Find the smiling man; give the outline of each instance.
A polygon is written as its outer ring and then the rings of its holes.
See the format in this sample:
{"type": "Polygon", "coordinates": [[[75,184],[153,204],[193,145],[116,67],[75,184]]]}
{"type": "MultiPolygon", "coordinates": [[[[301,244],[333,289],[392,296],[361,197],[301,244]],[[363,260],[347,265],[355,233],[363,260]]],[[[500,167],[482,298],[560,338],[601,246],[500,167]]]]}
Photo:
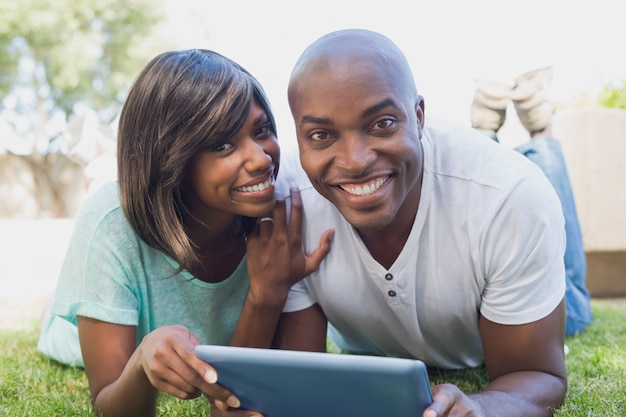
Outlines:
{"type": "Polygon", "coordinates": [[[564,220],[558,198],[542,171],[519,153],[495,143],[472,129],[426,119],[424,101],[417,91],[409,65],[399,48],[385,36],[365,30],[346,30],[328,34],[311,44],[297,61],[290,80],[288,95],[296,129],[301,164],[305,173],[292,181],[300,188],[306,217],[302,232],[309,250],[316,246],[324,229],[336,229],[332,250],[319,269],[292,289],[277,335],[278,346],[292,349],[325,350],[326,324],[330,322],[333,341],[345,352],[417,358],[432,366],[454,369],[485,365],[491,381],[481,393],[465,394],[449,383],[434,388],[434,401],[423,416],[549,416],[562,404],[567,388],[564,360],[565,280],[563,257],[565,246],[564,220]]]}

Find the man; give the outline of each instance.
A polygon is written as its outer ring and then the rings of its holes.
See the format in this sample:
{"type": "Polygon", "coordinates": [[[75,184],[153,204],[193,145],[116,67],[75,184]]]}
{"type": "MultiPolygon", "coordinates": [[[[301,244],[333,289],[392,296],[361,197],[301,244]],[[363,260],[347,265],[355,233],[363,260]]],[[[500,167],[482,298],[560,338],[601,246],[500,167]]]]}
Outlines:
{"type": "Polygon", "coordinates": [[[347,30],[330,33],[311,44],[298,60],[290,80],[288,96],[295,123],[301,164],[307,176],[292,180],[301,190],[305,215],[303,230],[307,249],[316,247],[322,231],[334,227],[333,249],[317,271],[293,287],[276,339],[278,347],[290,349],[325,350],[327,319],[334,342],[346,352],[419,358],[431,366],[450,368],[476,367],[484,363],[491,381],[481,393],[465,394],[450,383],[433,387],[434,401],[423,416],[550,416],[563,402],[567,387],[563,348],[565,320],[564,221],[558,197],[540,169],[519,153],[501,146],[472,129],[426,120],[423,98],[418,94],[409,65],[398,47],[381,34],[362,30],[347,30]]]}

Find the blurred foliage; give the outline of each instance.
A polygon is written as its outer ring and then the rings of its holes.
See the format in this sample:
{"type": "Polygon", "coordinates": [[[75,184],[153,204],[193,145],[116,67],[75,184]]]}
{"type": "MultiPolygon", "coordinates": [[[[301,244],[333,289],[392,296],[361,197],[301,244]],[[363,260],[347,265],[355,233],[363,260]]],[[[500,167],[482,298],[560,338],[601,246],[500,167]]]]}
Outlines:
{"type": "Polygon", "coordinates": [[[110,123],[118,113],[130,84],[139,71],[154,54],[159,40],[151,36],[158,23],[163,20],[161,0],[18,0],[0,2],[0,108],[3,122],[9,124],[21,139],[30,139],[34,146],[43,141],[49,151],[49,145],[81,106],[95,110],[103,123],[110,123]]]}
{"type": "Polygon", "coordinates": [[[615,108],[626,108],[626,79],[622,80],[621,84],[608,84],[602,87],[599,94],[598,98],[600,106],[604,107],[615,108]]]}

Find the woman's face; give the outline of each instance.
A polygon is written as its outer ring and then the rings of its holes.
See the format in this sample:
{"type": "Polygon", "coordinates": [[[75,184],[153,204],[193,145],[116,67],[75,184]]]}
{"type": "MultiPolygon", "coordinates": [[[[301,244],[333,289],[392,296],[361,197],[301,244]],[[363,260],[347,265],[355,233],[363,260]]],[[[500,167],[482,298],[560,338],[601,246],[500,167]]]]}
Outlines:
{"type": "Polygon", "coordinates": [[[244,125],[234,136],[195,156],[190,167],[189,187],[185,197],[185,203],[193,216],[210,225],[219,222],[230,222],[235,215],[258,217],[266,215],[271,211],[275,203],[274,183],[280,158],[280,149],[270,121],[264,109],[253,101],[244,125]]]}

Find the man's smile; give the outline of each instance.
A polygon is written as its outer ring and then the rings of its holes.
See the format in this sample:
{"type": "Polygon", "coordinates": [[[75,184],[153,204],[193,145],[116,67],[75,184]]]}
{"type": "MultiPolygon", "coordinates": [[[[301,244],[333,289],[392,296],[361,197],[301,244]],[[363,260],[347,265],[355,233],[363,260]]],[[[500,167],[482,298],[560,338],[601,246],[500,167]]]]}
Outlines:
{"type": "Polygon", "coordinates": [[[367,196],[372,194],[382,187],[385,183],[389,181],[392,175],[387,175],[387,176],[376,178],[365,183],[357,184],[342,184],[336,186],[351,195],[362,196],[367,196]]]}

